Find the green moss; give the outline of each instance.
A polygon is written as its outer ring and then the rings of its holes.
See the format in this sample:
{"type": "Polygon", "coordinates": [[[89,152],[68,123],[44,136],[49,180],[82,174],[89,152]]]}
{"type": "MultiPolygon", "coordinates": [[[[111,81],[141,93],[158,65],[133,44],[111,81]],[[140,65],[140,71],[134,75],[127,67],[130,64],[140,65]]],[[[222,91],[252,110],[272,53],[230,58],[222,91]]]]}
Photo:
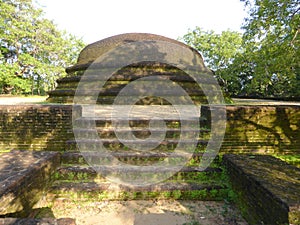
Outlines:
{"type": "Polygon", "coordinates": [[[192,222],[188,222],[181,225],[201,225],[201,223],[197,221],[190,221],[192,222]]]}
{"type": "Polygon", "coordinates": [[[274,155],[274,157],[276,157],[288,163],[300,168],[300,155],[274,155]]]}
{"type": "Polygon", "coordinates": [[[49,218],[55,218],[55,217],[51,208],[49,207],[45,207],[43,208],[38,208],[33,210],[32,214],[33,214],[37,215],[35,217],[36,219],[49,218]]]}
{"type": "Polygon", "coordinates": [[[8,153],[12,151],[12,149],[0,149],[0,154],[8,153]]]}

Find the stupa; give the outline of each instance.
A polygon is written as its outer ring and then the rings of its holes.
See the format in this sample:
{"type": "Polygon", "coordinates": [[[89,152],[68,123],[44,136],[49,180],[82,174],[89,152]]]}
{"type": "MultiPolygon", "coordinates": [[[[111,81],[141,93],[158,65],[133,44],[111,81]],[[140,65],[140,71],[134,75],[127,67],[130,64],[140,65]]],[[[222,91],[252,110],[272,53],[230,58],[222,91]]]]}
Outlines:
{"type": "MultiPolygon", "coordinates": [[[[127,33],[110,37],[86,46],[81,52],[75,65],[66,69],[67,76],[58,80],[57,81],[57,88],[54,90],[49,92],[49,97],[47,101],[51,103],[73,103],[74,97],[80,81],[85,73],[95,61],[108,52],[113,49],[128,43],[143,42],[162,42],[174,44],[190,51],[198,58],[198,69],[200,73],[213,76],[213,72],[204,65],[203,59],[199,52],[187,45],[178,41],[165,37],[157,35],[144,33],[127,33]]],[[[194,103],[198,105],[205,103],[207,103],[206,97],[196,81],[184,71],[173,65],[163,62],[147,61],[147,59],[143,61],[124,66],[114,73],[106,82],[99,94],[97,101],[97,104],[113,104],[115,98],[122,89],[131,82],[143,77],[154,76],[164,77],[169,80],[178,84],[186,91],[194,103]]],[[[135,104],[161,104],[159,105],[171,104],[167,100],[161,97],[150,96],[146,96],[135,104]]],[[[151,48],[146,52],[153,51],[153,54],[160,54],[159,50],[156,52],[151,48]]],[[[97,79],[101,79],[101,73],[97,79]]],[[[131,57],[129,54],[127,57],[131,57]]]]}

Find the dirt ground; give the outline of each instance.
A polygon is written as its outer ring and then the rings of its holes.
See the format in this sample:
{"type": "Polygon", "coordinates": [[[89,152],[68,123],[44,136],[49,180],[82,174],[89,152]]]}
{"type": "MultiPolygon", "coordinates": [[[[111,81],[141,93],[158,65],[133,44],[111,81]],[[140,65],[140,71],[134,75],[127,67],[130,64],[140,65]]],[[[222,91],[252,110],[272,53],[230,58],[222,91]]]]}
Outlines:
{"type": "MultiPolygon", "coordinates": [[[[26,97],[14,96],[10,96],[0,95],[0,105],[6,105],[23,104],[27,104],[44,103],[46,100],[48,96],[30,96],[26,97]]],[[[258,99],[235,99],[236,98],[233,99],[236,105],[300,105],[300,102],[295,102],[289,101],[291,102],[285,101],[281,101],[258,99]]]]}
{"type": "Polygon", "coordinates": [[[151,200],[147,201],[143,200],[127,201],[113,201],[91,202],[76,202],[60,198],[62,199],[56,199],[52,207],[53,216],[57,218],[76,218],[76,223],[79,225],[158,225],[247,225],[247,224],[240,214],[234,207],[223,202],[205,201],[188,201],[166,200],[151,200]]]}

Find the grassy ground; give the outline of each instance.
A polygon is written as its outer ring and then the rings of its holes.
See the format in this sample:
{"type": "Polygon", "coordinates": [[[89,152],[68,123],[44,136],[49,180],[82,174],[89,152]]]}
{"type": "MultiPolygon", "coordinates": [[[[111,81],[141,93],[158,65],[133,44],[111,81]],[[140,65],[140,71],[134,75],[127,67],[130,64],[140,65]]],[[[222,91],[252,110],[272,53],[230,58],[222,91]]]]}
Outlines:
{"type": "Polygon", "coordinates": [[[300,105],[300,102],[298,101],[281,101],[273,100],[255,99],[248,99],[236,98],[232,98],[233,102],[232,105],[300,105]]]}
{"type": "Polygon", "coordinates": [[[273,155],[276,157],[282,160],[287,162],[288,163],[293,165],[299,168],[300,168],[300,154],[296,154],[298,155],[273,155]]]}
{"type": "Polygon", "coordinates": [[[0,105],[7,105],[24,104],[40,104],[45,103],[48,96],[16,96],[4,95],[0,95],[0,105]]]}

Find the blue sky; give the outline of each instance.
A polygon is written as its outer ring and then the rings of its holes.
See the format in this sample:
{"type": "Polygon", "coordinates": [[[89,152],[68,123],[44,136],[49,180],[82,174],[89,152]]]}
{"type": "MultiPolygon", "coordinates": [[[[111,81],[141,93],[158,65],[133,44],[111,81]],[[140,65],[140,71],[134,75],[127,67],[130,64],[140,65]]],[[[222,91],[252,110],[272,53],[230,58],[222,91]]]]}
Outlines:
{"type": "Polygon", "coordinates": [[[72,0],[36,0],[40,6],[45,12],[45,16],[55,22],[60,29],[64,29],[71,33],[83,38],[86,43],[91,43],[113,35],[131,32],[142,32],[158,34],[175,39],[187,33],[189,28],[192,29],[198,26],[208,30],[212,30],[219,32],[229,29],[239,31],[246,13],[243,4],[238,0],[174,0],[113,0],[72,0]]]}

